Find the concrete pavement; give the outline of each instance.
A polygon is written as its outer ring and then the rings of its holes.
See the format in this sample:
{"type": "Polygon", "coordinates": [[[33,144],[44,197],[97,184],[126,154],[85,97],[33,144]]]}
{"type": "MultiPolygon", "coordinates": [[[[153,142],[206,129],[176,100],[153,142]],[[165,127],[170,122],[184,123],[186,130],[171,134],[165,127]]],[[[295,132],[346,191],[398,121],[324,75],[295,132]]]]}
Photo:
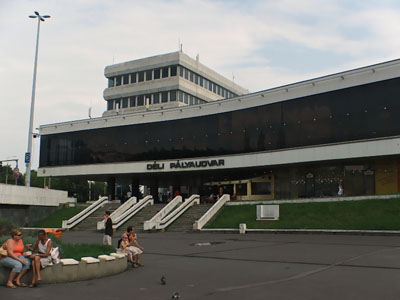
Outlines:
{"type": "MultiPolygon", "coordinates": [[[[57,299],[171,299],[173,292],[178,292],[181,299],[398,299],[400,294],[400,237],[392,236],[369,236],[290,234],[254,234],[172,233],[139,233],[139,241],[146,249],[142,260],[146,267],[129,270],[118,275],[101,279],[63,284],[43,285],[35,289],[19,288],[15,290],[0,287],[0,299],[43,299],[56,295],[57,299]],[[160,281],[161,276],[166,276],[167,284],[161,286],[160,281]]],[[[65,242],[101,242],[102,234],[90,232],[67,232],[62,235],[65,242]]]]}

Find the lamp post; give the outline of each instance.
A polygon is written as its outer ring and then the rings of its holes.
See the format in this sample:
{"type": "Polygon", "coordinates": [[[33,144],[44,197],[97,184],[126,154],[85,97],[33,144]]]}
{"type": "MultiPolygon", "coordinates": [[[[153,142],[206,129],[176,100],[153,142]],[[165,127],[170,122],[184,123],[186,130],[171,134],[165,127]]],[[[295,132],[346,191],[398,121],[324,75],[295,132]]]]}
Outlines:
{"type": "Polygon", "coordinates": [[[26,178],[25,185],[29,187],[31,179],[31,158],[32,146],[33,128],[34,108],[35,100],[36,78],[37,71],[38,49],[39,44],[40,22],[42,21],[44,22],[46,18],[50,18],[50,15],[44,15],[42,16],[36,11],[34,13],[35,15],[28,16],[31,18],[37,18],[38,20],[37,32],[35,57],[34,66],[33,80],[32,91],[31,103],[30,114],[30,119],[28,135],[28,143],[27,152],[25,153],[26,173],[26,178]]]}

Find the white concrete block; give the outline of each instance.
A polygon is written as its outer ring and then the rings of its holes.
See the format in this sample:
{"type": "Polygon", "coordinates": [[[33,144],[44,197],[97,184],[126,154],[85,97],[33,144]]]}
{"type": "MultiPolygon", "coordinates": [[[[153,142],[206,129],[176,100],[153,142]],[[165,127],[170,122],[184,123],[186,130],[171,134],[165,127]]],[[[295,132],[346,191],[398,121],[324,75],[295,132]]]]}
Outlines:
{"type": "Polygon", "coordinates": [[[128,255],[125,253],[117,252],[119,253],[110,253],[110,256],[117,258],[124,258],[128,255]]]}
{"type": "Polygon", "coordinates": [[[111,261],[116,259],[116,257],[107,255],[99,255],[98,258],[101,259],[108,261],[111,261]]]}
{"type": "Polygon", "coordinates": [[[62,265],[78,265],[79,263],[80,262],[74,259],[68,258],[64,258],[66,259],[61,259],[60,261],[62,265]]]}
{"type": "Polygon", "coordinates": [[[81,261],[83,261],[89,264],[94,263],[99,263],[100,261],[99,259],[92,257],[83,257],[82,256],[81,261]]]}

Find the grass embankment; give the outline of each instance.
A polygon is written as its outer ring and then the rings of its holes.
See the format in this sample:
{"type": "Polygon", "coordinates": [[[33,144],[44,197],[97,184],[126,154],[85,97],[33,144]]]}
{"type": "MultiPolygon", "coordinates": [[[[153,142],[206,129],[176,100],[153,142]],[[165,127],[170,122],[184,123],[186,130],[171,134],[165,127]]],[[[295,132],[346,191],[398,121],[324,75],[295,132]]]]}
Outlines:
{"type": "Polygon", "coordinates": [[[81,211],[87,207],[83,206],[80,206],[78,207],[64,207],[56,211],[42,220],[38,223],[34,225],[34,227],[45,228],[61,228],[63,220],[67,220],[77,214],[81,211]]]}
{"type": "MultiPolygon", "coordinates": [[[[83,257],[91,256],[92,257],[97,257],[100,255],[105,254],[109,255],[110,253],[115,252],[115,248],[111,246],[99,244],[74,244],[64,243],[60,240],[49,234],[49,238],[53,241],[53,247],[59,247],[60,253],[61,258],[71,258],[79,260],[83,257]]],[[[31,243],[29,244],[34,244],[37,238],[31,236],[23,235],[22,239],[24,244],[31,243]]],[[[4,243],[4,242],[11,237],[3,235],[5,236],[0,236],[0,245],[4,243]]]]}
{"type": "Polygon", "coordinates": [[[331,229],[354,230],[400,230],[400,198],[394,198],[392,199],[376,199],[356,201],[327,202],[280,204],[280,219],[277,221],[256,221],[256,205],[225,206],[222,211],[212,223],[206,226],[209,228],[239,228],[239,223],[247,223],[247,228],[256,229],[331,229]]]}

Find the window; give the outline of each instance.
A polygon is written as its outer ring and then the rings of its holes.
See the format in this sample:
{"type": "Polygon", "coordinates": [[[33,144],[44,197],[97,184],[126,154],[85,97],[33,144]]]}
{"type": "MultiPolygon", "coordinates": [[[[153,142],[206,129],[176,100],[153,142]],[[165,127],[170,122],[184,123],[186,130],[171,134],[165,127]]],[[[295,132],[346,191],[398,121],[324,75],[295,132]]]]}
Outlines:
{"type": "Polygon", "coordinates": [[[119,99],[117,100],[115,100],[115,108],[116,110],[121,108],[121,100],[119,99]]]}
{"type": "Polygon", "coordinates": [[[185,69],[184,72],[185,70],[184,75],[185,79],[187,79],[188,81],[189,77],[189,69],[188,71],[185,67],[185,69]]]}
{"type": "Polygon", "coordinates": [[[236,184],[236,195],[239,196],[246,196],[248,192],[247,191],[247,185],[248,187],[247,183],[243,183],[239,184],[236,184]]]}
{"type": "Polygon", "coordinates": [[[188,104],[188,94],[184,93],[184,103],[187,104],[188,104]]]}
{"type": "Polygon", "coordinates": [[[199,79],[198,81],[199,77],[197,74],[194,74],[194,80],[195,84],[199,84],[199,79]]]}
{"type": "Polygon", "coordinates": [[[194,76],[193,72],[190,72],[190,81],[193,82],[194,82],[194,76]]]}
{"type": "Polygon", "coordinates": [[[123,85],[129,84],[129,74],[125,74],[124,76],[123,74],[123,85]]]}
{"type": "Polygon", "coordinates": [[[131,97],[130,98],[130,107],[135,107],[136,105],[136,98],[137,97],[133,96],[131,97]]]}
{"type": "Polygon", "coordinates": [[[121,76],[117,76],[115,78],[116,84],[114,85],[119,86],[121,85],[121,76]]]}
{"type": "Polygon", "coordinates": [[[210,81],[208,87],[209,91],[212,91],[213,87],[213,83],[211,82],[210,81]]]}
{"type": "Polygon", "coordinates": [[[164,78],[168,77],[168,67],[163,67],[162,70],[162,78],[164,78]]]}
{"type": "Polygon", "coordinates": [[[271,194],[271,186],[270,182],[252,182],[251,185],[251,190],[253,195],[267,195],[271,194]]]}
{"type": "Polygon", "coordinates": [[[158,93],[154,93],[153,96],[153,104],[157,104],[160,103],[160,94],[158,93]]]}
{"type": "Polygon", "coordinates": [[[128,106],[128,100],[130,99],[126,98],[123,98],[122,101],[122,108],[127,108],[128,106]]]}
{"type": "Polygon", "coordinates": [[[137,95],[137,106],[143,106],[144,104],[144,97],[143,95],[139,95],[138,97],[137,95]]]}
{"type": "Polygon", "coordinates": [[[138,82],[143,82],[144,80],[144,71],[140,71],[142,72],[138,72],[138,82]]]}
{"type": "Polygon", "coordinates": [[[221,90],[220,86],[217,86],[217,94],[220,95],[221,95],[221,90]]]}
{"type": "Polygon", "coordinates": [[[178,99],[181,103],[182,102],[184,101],[183,97],[184,99],[183,95],[183,92],[182,91],[178,91],[178,99]]]}
{"type": "Polygon", "coordinates": [[[147,70],[146,72],[145,70],[146,77],[146,81],[148,81],[152,80],[152,70],[147,70]]]}
{"type": "Polygon", "coordinates": [[[155,69],[154,72],[154,79],[159,79],[160,77],[160,71],[162,71],[158,68],[159,69],[155,69]]]}
{"type": "Polygon", "coordinates": [[[189,103],[187,104],[192,105],[193,105],[193,96],[191,95],[189,95],[189,103]]]}
{"type": "Polygon", "coordinates": [[[108,87],[111,88],[109,87],[114,87],[114,77],[110,77],[112,78],[108,78],[108,87]]]}
{"type": "Polygon", "coordinates": [[[151,105],[152,103],[152,98],[151,94],[147,94],[146,96],[145,94],[145,103],[146,107],[147,105],[151,105]]]}
{"type": "Polygon", "coordinates": [[[212,89],[213,93],[216,93],[216,84],[213,83],[212,89]]]}
{"type": "Polygon", "coordinates": [[[161,95],[161,102],[164,103],[168,102],[168,92],[162,92],[161,95]]]}
{"type": "Polygon", "coordinates": [[[137,81],[136,77],[137,75],[136,71],[135,73],[132,73],[131,76],[131,83],[136,83],[137,81]]]}
{"type": "Polygon", "coordinates": [[[170,102],[175,101],[176,101],[176,93],[177,91],[176,90],[172,90],[171,92],[170,90],[170,102]]]}
{"type": "Polygon", "coordinates": [[[179,71],[180,77],[184,77],[184,68],[181,66],[179,66],[179,71]]]}
{"type": "Polygon", "coordinates": [[[203,77],[199,76],[199,85],[203,87],[203,77]]]}
{"type": "Polygon", "coordinates": [[[113,101],[111,100],[109,101],[107,101],[107,110],[113,110],[113,101]]]}
{"type": "Polygon", "coordinates": [[[208,89],[209,87],[209,81],[206,79],[204,79],[204,88],[208,89]]]}
{"type": "Polygon", "coordinates": [[[177,66],[175,65],[173,66],[171,66],[170,69],[170,74],[171,72],[170,76],[172,77],[177,75],[177,66]]]}

